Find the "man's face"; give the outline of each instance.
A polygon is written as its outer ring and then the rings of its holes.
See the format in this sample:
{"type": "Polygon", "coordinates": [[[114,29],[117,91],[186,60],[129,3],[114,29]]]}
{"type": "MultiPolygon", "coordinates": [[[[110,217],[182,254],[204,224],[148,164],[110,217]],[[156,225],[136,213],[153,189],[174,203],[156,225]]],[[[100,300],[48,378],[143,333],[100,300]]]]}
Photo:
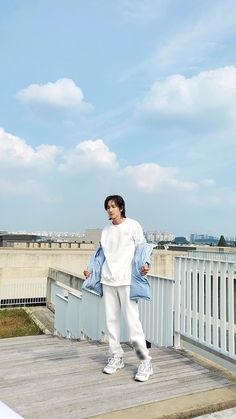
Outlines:
{"type": "Polygon", "coordinates": [[[110,220],[116,220],[121,218],[121,213],[122,209],[119,208],[113,200],[109,200],[107,206],[107,212],[110,220]]]}

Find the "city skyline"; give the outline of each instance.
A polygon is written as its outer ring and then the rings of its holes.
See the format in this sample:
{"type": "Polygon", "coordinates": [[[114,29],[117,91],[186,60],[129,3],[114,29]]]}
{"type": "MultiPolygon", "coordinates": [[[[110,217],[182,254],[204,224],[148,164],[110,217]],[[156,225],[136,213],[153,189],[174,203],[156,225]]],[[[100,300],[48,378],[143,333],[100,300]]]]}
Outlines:
{"type": "MultiPolygon", "coordinates": [[[[53,231],[37,230],[33,231],[21,230],[12,231],[0,230],[0,235],[9,235],[13,234],[26,235],[34,235],[51,238],[63,238],[63,239],[75,237],[78,238],[82,238],[86,236],[88,231],[95,230],[100,230],[102,233],[102,228],[97,228],[93,229],[87,228],[83,231],[53,231]]],[[[155,230],[147,230],[144,228],[143,230],[146,240],[150,242],[169,241],[174,240],[177,236],[172,232],[154,229],[155,230]]],[[[198,242],[202,240],[210,243],[212,239],[218,241],[221,235],[209,235],[206,233],[194,233],[190,233],[185,236],[181,235],[180,237],[184,237],[191,242],[198,242]]],[[[236,242],[236,236],[232,235],[223,237],[229,242],[236,242]]]]}
{"type": "Polygon", "coordinates": [[[205,231],[210,235],[236,236],[233,221],[236,208],[236,196],[234,158],[236,150],[235,132],[236,92],[235,21],[236,17],[236,3],[232,0],[200,0],[194,3],[183,0],[126,0],[108,1],[56,0],[31,2],[27,0],[14,0],[0,5],[1,38],[2,53],[0,87],[0,184],[1,196],[0,223],[3,230],[51,231],[83,231],[87,228],[102,228],[108,220],[103,207],[105,197],[113,193],[122,195],[126,199],[128,217],[137,219],[146,231],[157,227],[174,234],[188,236],[194,231],[205,231]]]}

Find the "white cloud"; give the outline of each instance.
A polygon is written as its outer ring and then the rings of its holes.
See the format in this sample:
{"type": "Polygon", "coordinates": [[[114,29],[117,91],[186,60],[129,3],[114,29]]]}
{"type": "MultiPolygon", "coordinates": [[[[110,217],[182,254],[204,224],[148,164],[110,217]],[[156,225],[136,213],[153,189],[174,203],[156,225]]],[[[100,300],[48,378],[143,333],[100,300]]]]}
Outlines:
{"type": "Polygon", "coordinates": [[[27,144],[25,140],[16,136],[6,132],[3,128],[0,128],[0,162],[2,167],[3,164],[10,165],[16,167],[30,167],[34,166],[39,167],[41,166],[49,168],[53,166],[56,157],[61,151],[61,149],[55,145],[51,145],[43,144],[35,148],[27,144]]]}
{"type": "Polygon", "coordinates": [[[86,174],[89,186],[92,177],[97,185],[102,185],[106,184],[116,188],[121,186],[124,191],[130,188],[139,193],[146,191],[154,197],[159,194],[166,197],[169,202],[169,196],[177,196],[184,202],[189,203],[194,207],[209,205],[215,205],[219,207],[222,205],[222,198],[231,205],[235,205],[235,194],[228,191],[220,190],[213,179],[209,178],[192,181],[182,178],[181,171],[176,167],[165,167],[154,162],[135,165],[128,165],[122,168],[115,153],[111,151],[102,139],[84,141],[80,143],[71,151],[66,151],[62,156],[61,149],[54,145],[46,145],[42,144],[35,148],[27,144],[25,140],[6,132],[1,127],[0,132],[0,164],[3,169],[0,181],[0,190],[5,195],[38,197],[43,202],[58,202],[58,197],[52,192],[48,191],[48,177],[44,175],[48,169],[54,168],[55,179],[59,176],[63,184],[63,174],[68,173],[77,178],[86,174]],[[33,178],[28,178],[27,168],[33,168],[44,169],[38,178],[38,171],[34,169],[33,178]],[[59,155],[60,161],[55,158],[59,155]],[[10,168],[8,174],[6,168],[10,168]],[[14,174],[10,169],[14,168],[14,174]]]}
{"type": "Polygon", "coordinates": [[[76,176],[80,173],[96,172],[96,177],[99,178],[100,174],[104,175],[104,171],[109,170],[109,180],[113,179],[114,183],[122,181],[127,185],[135,186],[136,189],[143,190],[153,193],[169,190],[180,192],[195,192],[202,188],[208,188],[214,185],[213,179],[204,179],[194,182],[180,179],[180,172],[178,168],[174,167],[163,167],[156,163],[144,163],[137,165],[129,165],[122,168],[120,166],[116,154],[109,149],[102,139],[98,139],[94,141],[90,140],[79,143],[73,150],[69,152],[65,158],[65,162],[59,166],[60,171],[69,173],[76,176]]]}
{"type": "MultiPolygon", "coordinates": [[[[204,212],[204,221],[207,213],[208,223],[212,222],[214,212],[223,210],[230,214],[235,211],[236,199],[235,191],[233,187],[226,190],[217,185],[211,176],[202,179],[200,173],[192,182],[190,175],[184,175],[178,167],[164,167],[155,162],[121,166],[115,153],[101,139],[80,142],[72,151],[65,150],[56,161],[55,157],[59,149],[55,146],[40,145],[35,149],[20,138],[7,133],[1,128],[0,133],[0,165],[1,171],[0,188],[4,202],[10,201],[16,203],[23,197],[22,206],[27,214],[29,204],[34,207],[33,214],[40,207],[40,216],[49,208],[54,205],[62,209],[66,210],[66,202],[73,202],[72,207],[80,208],[79,202],[92,202],[86,191],[92,190],[98,200],[107,195],[116,191],[125,197],[130,197],[134,212],[138,210],[139,218],[144,210],[143,205],[137,210],[137,203],[149,197],[155,214],[150,214],[150,207],[143,220],[145,226],[155,222],[157,213],[160,220],[172,229],[177,228],[170,214],[178,213],[184,219],[190,213],[193,220],[198,220],[199,213],[204,212]],[[53,163],[53,176],[48,176],[46,169],[51,168],[53,163]],[[66,177],[69,172],[70,178],[66,177]],[[44,170],[33,170],[39,168],[44,170]]],[[[86,206],[82,205],[81,213],[86,223],[90,217],[85,211],[86,206]]],[[[53,222],[52,214],[45,217],[53,222]]],[[[74,216],[70,219],[73,225],[74,216]]],[[[101,218],[97,223],[103,222],[101,218]]],[[[231,214],[226,216],[231,219],[231,214]]],[[[186,228],[183,223],[182,228],[186,228]]]]}
{"type": "Polygon", "coordinates": [[[63,78],[58,80],[55,83],[51,82],[44,84],[32,84],[26,88],[18,92],[17,96],[19,100],[25,103],[39,104],[51,106],[51,107],[64,108],[78,109],[84,111],[90,110],[94,107],[84,101],[84,96],[82,91],[80,87],[76,85],[72,79],[63,78]]]}
{"type": "Polygon", "coordinates": [[[106,144],[104,143],[102,139],[98,139],[93,141],[91,140],[85,141],[78,144],[75,149],[68,153],[65,163],[59,167],[63,170],[76,171],[86,171],[96,169],[98,168],[103,169],[109,169],[115,171],[118,167],[118,163],[117,158],[115,153],[110,151],[106,144]]]}
{"type": "Polygon", "coordinates": [[[140,113],[153,118],[164,123],[167,121],[174,124],[199,122],[199,127],[210,125],[212,130],[220,125],[224,127],[230,123],[234,125],[236,114],[236,67],[231,66],[209,71],[201,72],[196,76],[189,78],[179,75],[174,75],[169,77],[162,82],[156,82],[151,88],[137,108],[140,113]]]}
{"type": "MultiPolygon", "coordinates": [[[[151,60],[152,66],[163,70],[168,69],[168,73],[173,68],[182,70],[192,68],[198,68],[201,62],[201,66],[210,60],[214,60],[215,54],[219,54],[219,49],[224,49],[227,45],[229,38],[235,35],[235,27],[236,9],[234,0],[228,0],[227,2],[221,1],[206,2],[204,9],[196,8],[196,15],[190,14],[187,21],[182,22],[179,26],[179,32],[175,31],[172,35],[160,48],[157,53],[152,56],[151,60]]],[[[218,63],[222,57],[218,57],[218,63]]]]}
{"type": "MultiPolygon", "coordinates": [[[[173,28],[167,27],[167,32],[162,32],[156,39],[156,47],[154,51],[142,61],[125,71],[121,77],[121,81],[133,78],[139,74],[145,74],[146,80],[154,80],[167,74],[180,73],[188,71],[195,71],[199,68],[209,68],[211,63],[223,63],[219,65],[224,65],[230,62],[234,62],[233,50],[230,41],[234,42],[236,31],[235,18],[236,20],[236,5],[235,0],[226,1],[209,1],[204,3],[204,8],[200,7],[190,8],[190,13],[183,13],[183,19],[178,15],[176,20],[173,23],[173,28]]],[[[173,8],[171,2],[169,2],[170,6],[166,14],[171,16],[173,12],[173,8]]]]}
{"type": "Polygon", "coordinates": [[[194,191],[198,189],[197,183],[193,182],[186,181],[182,181],[177,178],[179,172],[177,168],[171,167],[162,167],[155,163],[144,163],[139,165],[133,166],[128,166],[123,170],[122,175],[126,177],[128,182],[131,178],[131,181],[135,184],[137,188],[145,190],[151,192],[157,192],[166,190],[166,188],[170,189],[186,191],[194,191]]]}

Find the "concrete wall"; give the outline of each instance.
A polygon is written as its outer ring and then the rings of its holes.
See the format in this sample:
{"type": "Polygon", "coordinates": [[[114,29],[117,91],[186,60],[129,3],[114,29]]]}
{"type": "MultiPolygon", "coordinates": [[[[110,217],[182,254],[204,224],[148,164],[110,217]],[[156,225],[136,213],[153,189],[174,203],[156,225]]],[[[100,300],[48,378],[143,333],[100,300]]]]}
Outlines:
{"type": "MultiPolygon", "coordinates": [[[[94,250],[83,249],[83,243],[79,249],[68,249],[67,247],[53,250],[53,249],[34,248],[30,249],[15,249],[11,248],[5,249],[0,249],[0,300],[11,298],[21,298],[25,296],[40,297],[46,296],[46,286],[49,267],[83,277],[83,271],[87,266],[90,258],[94,250]]],[[[174,270],[174,261],[175,255],[180,255],[185,252],[175,252],[155,249],[153,253],[152,267],[150,273],[155,275],[173,278],[174,270]]]]}
{"type": "Polygon", "coordinates": [[[46,285],[49,267],[61,270],[81,276],[83,275],[83,270],[87,265],[90,258],[93,253],[93,250],[86,250],[80,249],[74,250],[62,249],[58,250],[20,249],[0,249],[0,299],[18,297],[14,294],[27,293],[27,296],[35,290],[34,294],[40,286],[40,292],[42,292],[42,286],[44,287],[46,296],[46,285]],[[22,288],[23,284],[27,284],[27,287],[22,288]]]}
{"type": "Polygon", "coordinates": [[[183,251],[168,251],[156,249],[154,249],[152,256],[152,263],[150,271],[150,274],[155,275],[161,276],[162,277],[173,278],[174,276],[174,270],[175,256],[179,256],[187,253],[183,251]]]}
{"type": "Polygon", "coordinates": [[[57,242],[50,243],[48,242],[9,242],[5,249],[13,248],[16,249],[66,249],[70,250],[71,249],[84,249],[91,250],[95,249],[95,247],[94,243],[83,243],[57,242]]]}

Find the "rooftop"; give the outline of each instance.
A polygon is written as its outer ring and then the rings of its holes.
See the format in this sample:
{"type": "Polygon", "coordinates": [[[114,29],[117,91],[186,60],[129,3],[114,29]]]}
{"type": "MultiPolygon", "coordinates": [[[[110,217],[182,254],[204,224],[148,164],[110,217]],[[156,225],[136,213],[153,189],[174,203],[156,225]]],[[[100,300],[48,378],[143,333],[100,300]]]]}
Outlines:
{"type": "Polygon", "coordinates": [[[150,351],[153,359],[154,374],[147,383],[138,383],[133,379],[137,366],[137,360],[135,354],[129,345],[124,345],[126,367],[122,370],[111,376],[101,373],[107,358],[108,345],[95,342],[81,341],[73,341],[49,335],[4,339],[0,340],[0,400],[26,419],[72,419],[86,418],[98,415],[109,418],[169,418],[192,417],[199,414],[236,405],[236,387],[233,378],[222,375],[219,371],[211,367],[207,368],[179,351],[167,348],[160,348],[152,347],[150,351]],[[184,411],[193,416],[181,416],[184,411]]]}

